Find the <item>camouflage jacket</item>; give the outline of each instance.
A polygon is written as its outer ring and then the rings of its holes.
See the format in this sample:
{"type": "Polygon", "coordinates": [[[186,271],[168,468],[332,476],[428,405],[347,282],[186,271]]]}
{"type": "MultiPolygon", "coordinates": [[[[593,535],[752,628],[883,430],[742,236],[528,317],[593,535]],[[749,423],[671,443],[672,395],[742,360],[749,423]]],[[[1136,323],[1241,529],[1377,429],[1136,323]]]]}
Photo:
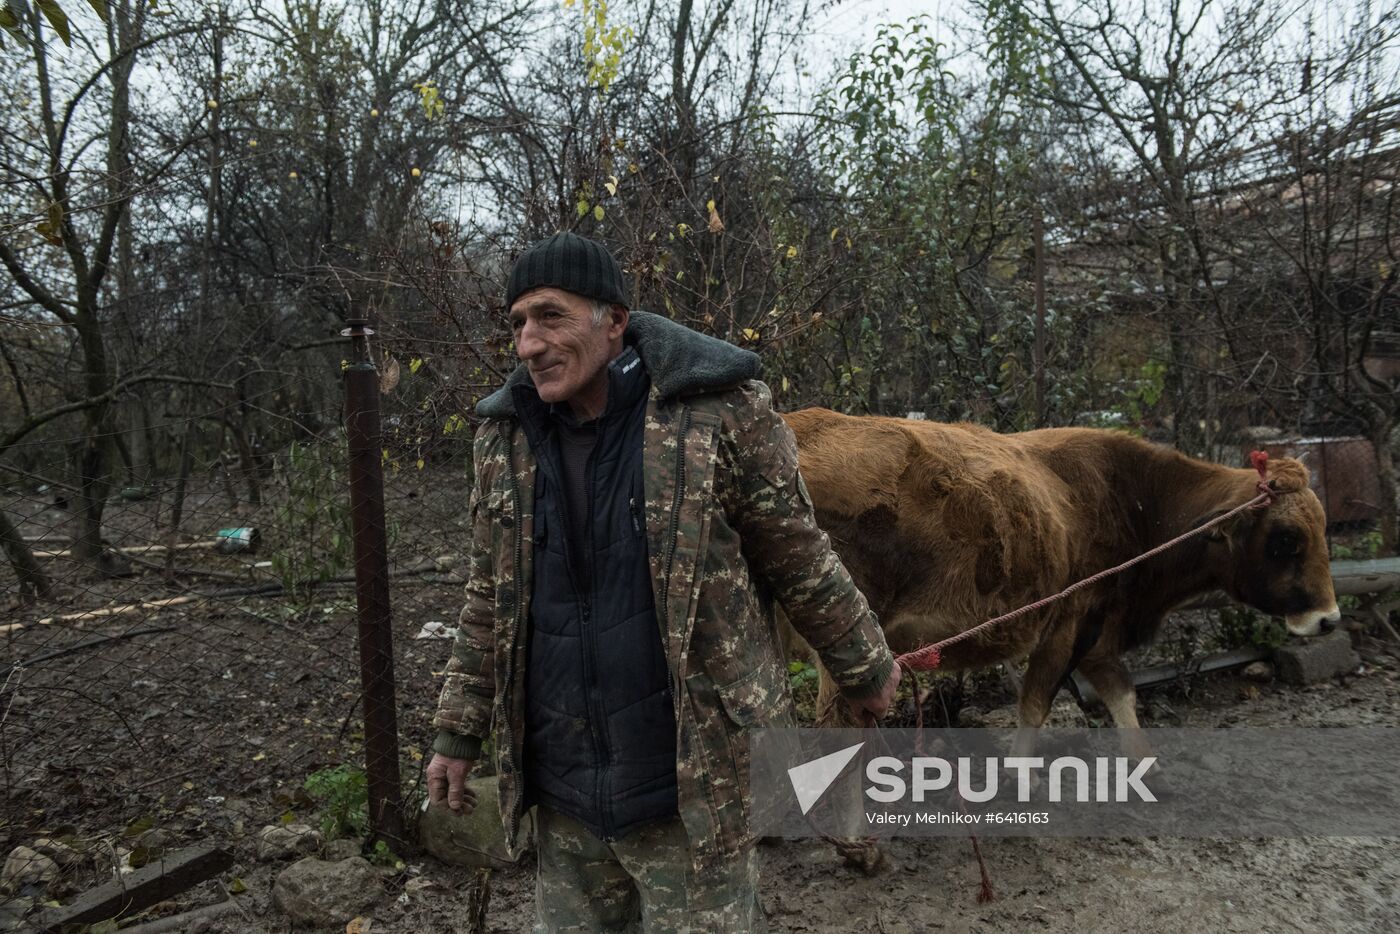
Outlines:
{"type": "MultiPolygon", "coordinates": [[[[772,610],[775,598],[848,695],[862,696],[879,690],[894,664],[876,619],[814,519],[812,504],[799,474],[795,436],[771,406],[770,392],[757,376],[757,356],[659,317],[634,311],[626,339],[637,347],[652,378],[644,432],[645,526],[658,624],[671,675],[677,730],[678,807],[699,867],[722,860],[751,844],[749,796],[750,733],[755,727],[790,725],[793,714],[785,661],[772,610]]],[[[508,846],[519,847],[526,642],[530,609],[535,460],[515,418],[510,389],[529,375],[521,368],[476,410],[486,418],[474,441],[475,484],[468,502],[473,530],[467,596],[434,723],[439,730],[435,752],[474,759],[494,725],[496,761],[508,846]]]]}

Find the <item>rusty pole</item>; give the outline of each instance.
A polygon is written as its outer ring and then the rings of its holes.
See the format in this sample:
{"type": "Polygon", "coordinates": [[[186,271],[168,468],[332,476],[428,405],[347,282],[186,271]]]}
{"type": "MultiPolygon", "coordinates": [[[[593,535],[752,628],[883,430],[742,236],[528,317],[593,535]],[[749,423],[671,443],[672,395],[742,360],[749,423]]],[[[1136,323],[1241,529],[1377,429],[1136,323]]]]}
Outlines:
{"type": "Polygon", "coordinates": [[[1035,324],[1033,358],[1035,421],[1036,427],[1044,427],[1046,414],[1045,385],[1045,325],[1046,321],[1045,290],[1044,225],[1042,212],[1037,208],[1033,218],[1035,297],[1035,324]]]}
{"type": "Polygon", "coordinates": [[[352,318],[341,334],[352,339],[351,364],[344,370],[345,406],[358,616],[358,631],[365,727],[365,750],[371,834],[401,853],[405,851],[400,779],[382,463],[378,373],[369,355],[368,337],[374,333],[364,318],[352,318]]]}

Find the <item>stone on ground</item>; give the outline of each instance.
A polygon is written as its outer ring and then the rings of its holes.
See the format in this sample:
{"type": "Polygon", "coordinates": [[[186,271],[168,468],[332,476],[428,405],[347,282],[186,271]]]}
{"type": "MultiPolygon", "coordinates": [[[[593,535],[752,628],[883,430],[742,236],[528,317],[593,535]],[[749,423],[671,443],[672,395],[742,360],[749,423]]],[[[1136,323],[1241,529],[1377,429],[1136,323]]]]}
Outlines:
{"type": "Polygon", "coordinates": [[[354,857],[332,863],[307,856],[281,872],[273,886],[273,901],[296,925],[318,927],[343,926],[381,898],[383,894],[382,876],[364,858],[354,857]]]}
{"type": "Polygon", "coordinates": [[[12,894],[29,885],[46,886],[55,881],[59,875],[59,867],[52,859],[27,846],[17,846],[12,850],[0,871],[0,890],[7,894],[12,894]]]}
{"type": "Polygon", "coordinates": [[[285,825],[270,825],[263,828],[257,835],[256,848],[257,859],[264,862],[281,860],[297,856],[313,855],[320,850],[322,842],[321,834],[307,824],[294,823],[285,825]]]}
{"type": "Polygon", "coordinates": [[[1361,662],[1352,645],[1349,634],[1341,630],[1335,630],[1329,634],[1302,640],[1279,648],[1273,653],[1278,678],[1287,684],[1304,685],[1325,682],[1338,675],[1353,672],[1361,662]]]}
{"type": "MultiPolygon", "coordinates": [[[[468,784],[476,795],[476,806],[469,815],[456,814],[444,806],[428,806],[420,813],[419,830],[420,843],[428,853],[449,864],[477,868],[504,868],[516,862],[507,854],[504,829],[500,816],[497,780],[493,776],[471,780],[468,784]]],[[[522,843],[532,837],[532,814],[528,813],[522,817],[520,836],[522,843]]]]}

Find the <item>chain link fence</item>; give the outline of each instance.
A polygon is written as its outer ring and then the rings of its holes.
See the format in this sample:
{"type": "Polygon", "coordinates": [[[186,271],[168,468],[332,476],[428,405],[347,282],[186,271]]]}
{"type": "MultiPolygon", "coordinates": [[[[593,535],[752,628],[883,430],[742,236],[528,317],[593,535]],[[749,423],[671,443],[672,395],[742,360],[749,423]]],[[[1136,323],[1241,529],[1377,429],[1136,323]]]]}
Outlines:
{"type": "MultiPolygon", "coordinates": [[[[225,433],[201,441],[199,420],[174,427],[196,429],[183,444],[184,466],[115,488],[103,511],[104,567],[80,556],[82,528],[72,504],[77,489],[16,467],[0,501],[11,534],[3,574],[5,675],[0,693],[0,771],[6,863],[0,909],[17,919],[81,903],[81,896],[212,843],[230,856],[196,886],[157,894],[165,909],[236,898],[248,920],[270,915],[271,863],[277,854],[363,855],[405,882],[432,736],[430,721],[460,607],[470,530],[466,506],[471,484],[472,406],[509,371],[509,346],[503,339],[472,343],[442,340],[426,312],[424,320],[403,319],[363,350],[376,364],[371,383],[382,409],[375,457],[383,474],[383,531],[387,544],[397,741],[377,758],[366,755],[365,672],[384,660],[361,656],[356,594],[356,528],[350,495],[352,453],[340,399],[285,415],[275,443],[235,445],[225,433]],[[377,833],[371,790],[375,774],[397,777],[406,825],[399,833],[377,833]]],[[[1357,560],[1379,555],[1374,450],[1366,439],[1342,433],[1253,429],[1218,435],[1218,460],[1239,467],[1253,447],[1304,459],[1332,519],[1329,534],[1334,559],[1357,560]]],[[[1133,666],[1189,661],[1243,645],[1267,648],[1283,638],[1276,621],[1227,607],[1183,615],[1133,666]]],[[[959,707],[1010,691],[985,674],[925,686],[925,708],[956,723],[959,707]]],[[[352,371],[356,355],[347,342],[319,363],[352,371]]],[[[813,680],[798,665],[792,677],[799,700],[815,693],[813,680]]]]}

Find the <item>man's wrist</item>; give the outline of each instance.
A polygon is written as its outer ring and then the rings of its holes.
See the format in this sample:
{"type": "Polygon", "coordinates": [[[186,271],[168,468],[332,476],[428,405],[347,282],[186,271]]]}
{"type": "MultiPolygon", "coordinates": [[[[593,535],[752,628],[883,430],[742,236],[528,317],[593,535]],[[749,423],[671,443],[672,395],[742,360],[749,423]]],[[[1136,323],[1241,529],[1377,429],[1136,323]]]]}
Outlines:
{"type": "Polygon", "coordinates": [[[432,745],[432,751],[448,758],[476,761],[481,757],[482,740],[476,737],[455,733],[449,730],[439,730],[437,735],[432,745]]]}
{"type": "Polygon", "coordinates": [[[892,654],[887,651],[882,659],[873,665],[867,678],[853,684],[841,686],[841,693],[850,700],[862,700],[879,695],[892,674],[895,662],[892,654]]]}

